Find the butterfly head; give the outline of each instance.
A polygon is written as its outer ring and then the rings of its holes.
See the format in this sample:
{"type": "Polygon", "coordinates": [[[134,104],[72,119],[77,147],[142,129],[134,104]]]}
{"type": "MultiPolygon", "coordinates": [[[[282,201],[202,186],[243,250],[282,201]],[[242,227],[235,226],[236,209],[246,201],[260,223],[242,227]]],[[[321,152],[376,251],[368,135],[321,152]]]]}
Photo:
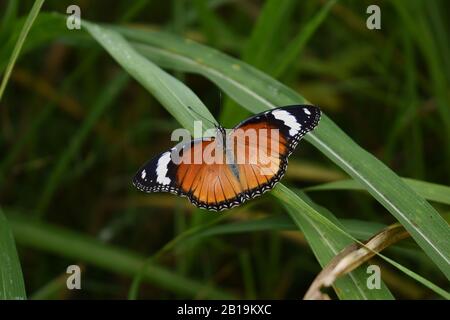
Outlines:
{"type": "Polygon", "coordinates": [[[226,134],[226,130],[223,126],[219,125],[216,125],[217,134],[219,135],[219,134],[223,136],[227,135],[226,134]]]}
{"type": "Polygon", "coordinates": [[[217,125],[215,125],[216,131],[216,140],[224,146],[226,145],[226,129],[222,126],[219,124],[217,125]]]}

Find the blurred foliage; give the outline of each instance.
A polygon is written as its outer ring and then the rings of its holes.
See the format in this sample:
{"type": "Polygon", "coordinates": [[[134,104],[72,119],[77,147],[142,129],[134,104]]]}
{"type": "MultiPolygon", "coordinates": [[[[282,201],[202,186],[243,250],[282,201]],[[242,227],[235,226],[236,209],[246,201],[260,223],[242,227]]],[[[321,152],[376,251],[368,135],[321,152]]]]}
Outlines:
{"type": "MultiPolygon", "coordinates": [[[[28,297],[44,298],[127,298],[134,276],[144,269],[138,298],[230,298],[298,298],[303,296],[312,280],[322,270],[311,249],[314,244],[295,228],[285,209],[269,193],[241,207],[221,215],[196,209],[185,199],[165,194],[142,195],[131,186],[131,177],[142,163],[171,145],[170,132],[179,125],[142,86],[131,78],[86,34],[75,30],[67,32],[80,34],[53,38],[48,34],[31,33],[13,71],[0,105],[0,202],[15,234],[28,297]],[[83,291],[68,291],[62,278],[69,264],[80,264],[83,268],[83,291]],[[190,228],[201,228],[200,235],[177,244],[154,261],[145,260],[190,228]],[[43,45],[33,46],[47,36],[50,40],[43,45]]],[[[449,3],[443,0],[427,1],[412,0],[376,1],[382,10],[382,30],[366,29],[366,8],[374,1],[263,1],[199,0],[161,1],[47,0],[40,11],[65,13],[70,4],[79,4],[83,20],[162,30],[203,43],[253,65],[289,86],[317,105],[360,145],[390,167],[400,176],[446,185],[450,182],[450,34],[449,3]]],[[[353,223],[350,233],[359,239],[366,239],[381,226],[393,223],[395,219],[375,200],[363,193],[337,190],[358,188],[346,186],[327,192],[310,192],[309,197],[335,214],[341,224],[353,223]]],[[[284,183],[302,189],[348,177],[334,164],[304,141],[292,157],[284,183]]],[[[227,126],[232,126],[250,114],[225,96],[221,105],[217,86],[201,76],[174,71],[173,75],[193,90],[217,119],[227,126]]],[[[0,64],[3,72],[23,22],[34,2],[10,0],[0,2],[0,64]]],[[[447,279],[412,240],[386,250],[386,255],[444,288],[450,289],[447,279]]],[[[434,298],[435,294],[390,266],[383,263],[383,279],[395,297],[403,299],[434,298]]],[[[432,204],[448,222],[450,216],[448,188],[441,187],[432,204]]],[[[425,184],[415,183],[418,193],[425,184]]]]}

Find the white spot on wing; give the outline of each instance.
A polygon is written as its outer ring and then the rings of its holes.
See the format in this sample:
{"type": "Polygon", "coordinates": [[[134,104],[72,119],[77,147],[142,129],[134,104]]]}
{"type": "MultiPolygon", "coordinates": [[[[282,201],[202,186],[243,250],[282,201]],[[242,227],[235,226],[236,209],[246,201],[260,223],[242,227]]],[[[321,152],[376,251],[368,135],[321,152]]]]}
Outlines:
{"type": "Polygon", "coordinates": [[[168,165],[171,160],[171,154],[170,152],[166,152],[159,158],[156,170],[157,182],[163,185],[167,185],[170,184],[171,180],[170,178],[166,177],[166,175],[168,171],[168,165]]]}
{"type": "Polygon", "coordinates": [[[143,170],[141,174],[141,178],[144,179],[145,179],[146,175],[146,170],[143,170]]]}
{"type": "Polygon", "coordinates": [[[303,111],[306,113],[304,114],[311,115],[311,113],[307,108],[303,108],[303,111]]]}
{"type": "Polygon", "coordinates": [[[298,132],[300,130],[301,126],[293,115],[288,112],[284,110],[276,110],[272,112],[272,114],[275,118],[284,122],[284,124],[290,128],[289,133],[291,136],[295,136],[298,132]]]}

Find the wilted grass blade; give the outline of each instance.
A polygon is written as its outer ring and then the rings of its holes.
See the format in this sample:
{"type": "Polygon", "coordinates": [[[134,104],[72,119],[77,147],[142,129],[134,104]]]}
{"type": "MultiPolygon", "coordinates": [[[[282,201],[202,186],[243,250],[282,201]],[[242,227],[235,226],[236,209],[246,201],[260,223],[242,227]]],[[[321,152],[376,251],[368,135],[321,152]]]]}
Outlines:
{"type": "MultiPolygon", "coordinates": [[[[294,206],[286,205],[287,209],[291,217],[296,224],[303,232],[315,255],[322,267],[325,267],[339,252],[352,243],[352,240],[335,229],[321,223],[316,220],[312,219],[307,215],[299,211],[294,206]]],[[[360,267],[341,278],[336,281],[333,286],[338,296],[342,299],[392,299],[394,298],[384,283],[382,283],[380,290],[370,290],[366,284],[367,274],[364,268],[360,267]]],[[[330,221],[342,229],[344,228],[334,216],[326,209],[315,204],[300,192],[296,193],[309,204],[319,214],[323,215],[330,221]]],[[[285,188],[283,187],[279,192],[285,188]]]]}

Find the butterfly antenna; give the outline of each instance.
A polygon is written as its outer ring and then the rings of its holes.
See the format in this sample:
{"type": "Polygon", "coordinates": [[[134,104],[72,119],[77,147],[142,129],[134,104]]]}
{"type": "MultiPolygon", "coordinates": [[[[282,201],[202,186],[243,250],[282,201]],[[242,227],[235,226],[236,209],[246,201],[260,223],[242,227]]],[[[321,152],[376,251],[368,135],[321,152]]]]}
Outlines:
{"type": "Polygon", "coordinates": [[[214,125],[214,127],[217,127],[218,125],[217,123],[209,119],[208,119],[195,110],[190,106],[187,107],[194,113],[201,118],[214,125]]]}

